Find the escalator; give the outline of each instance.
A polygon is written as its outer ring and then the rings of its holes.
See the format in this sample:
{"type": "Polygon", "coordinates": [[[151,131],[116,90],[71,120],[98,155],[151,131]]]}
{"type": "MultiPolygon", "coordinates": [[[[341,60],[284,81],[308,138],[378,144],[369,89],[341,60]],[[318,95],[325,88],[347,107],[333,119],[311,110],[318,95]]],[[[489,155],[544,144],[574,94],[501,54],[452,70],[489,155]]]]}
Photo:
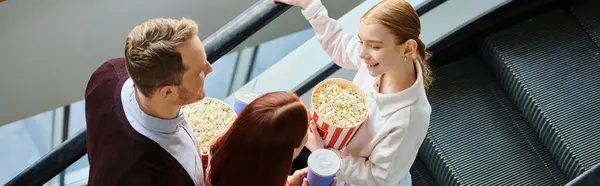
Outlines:
{"type": "Polygon", "coordinates": [[[600,12],[596,12],[600,5],[600,1],[582,0],[547,9],[520,19],[501,29],[486,33],[481,37],[471,37],[468,45],[463,45],[464,54],[449,61],[433,61],[441,65],[434,69],[435,82],[428,94],[433,111],[428,135],[411,170],[414,185],[564,185],[600,162],[600,57],[600,12]]]}
{"type": "Polygon", "coordinates": [[[471,56],[440,68],[436,73],[437,81],[436,86],[429,92],[429,98],[433,109],[429,133],[420,152],[420,156],[435,174],[442,185],[460,184],[465,185],[498,185],[508,183],[516,185],[551,185],[564,184],[566,180],[547,151],[536,137],[533,130],[520,115],[516,107],[511,103],[499,84],[482,62],[471,56]]]}
{"type": "MultiPolygon", "coordinates": [[[[600,78],[600,49],[575,17],[570,16],[571,12],[562,9],[552,11],[534,18],[530,22],[521,24],[513,29],[509,29],[495,34],[486,39],[484,49],[488,56],[486,62],[493,66],[497,75],[501,79],[512,99],[523,111],[523,116],[527,119],[540,135],[540,139],[555,157],[561,168],[569,178],[573,178],[600,161],[600,103],[598,95],[600,78]]],[[[597,2],[595,7],[600,7],[597,2]]]]}

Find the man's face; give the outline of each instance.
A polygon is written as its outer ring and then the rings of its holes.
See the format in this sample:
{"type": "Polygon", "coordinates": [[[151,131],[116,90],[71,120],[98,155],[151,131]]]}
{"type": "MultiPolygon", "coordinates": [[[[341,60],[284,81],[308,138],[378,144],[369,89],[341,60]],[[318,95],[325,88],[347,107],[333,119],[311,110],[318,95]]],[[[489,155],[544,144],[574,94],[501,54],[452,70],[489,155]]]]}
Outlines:
{"type": "Polygon", "coordinates": [[[184,105],[193,103],[202,99],[205,97],[205,92],[204,85],[205,77],[213,70],[210,63],[206,59],[207,57],[203,45],[198,37],[196,36],[177,47],[177,51],[180,52],[185,69],[184,73],[182,77],[182,81],[181,85],[177,87],[178,105],[184,105]]]}

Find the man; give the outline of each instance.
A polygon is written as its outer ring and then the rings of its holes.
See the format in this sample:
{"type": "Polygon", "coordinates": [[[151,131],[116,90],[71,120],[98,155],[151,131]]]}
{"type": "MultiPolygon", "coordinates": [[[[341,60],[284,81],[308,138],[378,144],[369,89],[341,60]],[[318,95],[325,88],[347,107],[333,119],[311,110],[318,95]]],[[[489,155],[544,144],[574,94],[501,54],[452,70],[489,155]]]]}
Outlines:
{"type": "Polygon", "coordinates": [[[87,148],[90,167],[89,185],[204,185],[204,178],[198,144],[190,127],[185,121],[180,109],[183,105],[195,102],[204,98],[204,79],[213,69],[208,61],[202,44],[197,35],[198,27],[194,21],[186,19],[150,19],[132,29],[126,40],[125,51],[125,59],[121,58],[112,59],[100,66],[91,76],[86,91],[87,148]]]}

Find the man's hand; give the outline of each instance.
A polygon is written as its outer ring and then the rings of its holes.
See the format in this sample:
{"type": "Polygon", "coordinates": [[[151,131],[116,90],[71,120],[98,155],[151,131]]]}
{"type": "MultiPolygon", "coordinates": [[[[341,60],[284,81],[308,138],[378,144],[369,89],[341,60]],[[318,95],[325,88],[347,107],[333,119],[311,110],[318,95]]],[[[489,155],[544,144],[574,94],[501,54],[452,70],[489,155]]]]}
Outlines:
{"type": "Polygon", "coordinates": [[[292,176],[288,176],[288,181],[287,186],[308,186],[307,180],[306,177],[308,170],[308,168],[303,168],[305,169],[296,170],[292,176]]]}
{"type": "Polygon", "coordinates": [[[302,9],[306,9],[313,1],[314,0],[273,0],[273,2],[278,2],[290,5],[301,7],[302,9]]]}
{"type": "Polygon", "coordinates": [[[312,152],[317,151],[315,150],[323,149],[324,147],[324,142],[321,136],[319,135],[316,123],[313,122],[315,121],[310,121],[309,127],[307,131],[308,138],[307,142],[305,146],[312,152]]]}

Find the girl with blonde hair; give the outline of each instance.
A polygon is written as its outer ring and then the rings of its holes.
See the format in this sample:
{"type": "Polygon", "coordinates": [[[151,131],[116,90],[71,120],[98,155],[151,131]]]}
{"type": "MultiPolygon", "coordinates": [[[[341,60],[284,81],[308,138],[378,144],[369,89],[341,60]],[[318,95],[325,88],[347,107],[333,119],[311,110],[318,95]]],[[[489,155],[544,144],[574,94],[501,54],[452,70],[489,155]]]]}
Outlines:
{"type": "MultiPolygon", "coordinates": [[[[361,18],[358,35],[345,33],[335,19],[330,18],[326,9],[319,0],[274,0],[274,1],[302,7],[302,13],[315,30],[316,36],[326,53],[341,67],[358,71],[353,80],[366,94],[369,107],[369,117],[345,148],[336,153],[342,158],[342,165],[336,177],[338,185],[412,185],[409,170],[426,135],[430,121],[431,107],[426,96],[426,89],[430,87],[432,79],[428,61],[429,55],[426,51],[424,43],[420,39],[420,21],[417,13],[409,3],[403,0],[383,0],[372,8],[361,18]]],[[[309,138],[306,146],[312,151],[323,148],[323,143],[317,133],[309,132],[309,138]]],[[[309,131],[315,131],[316,127],[312,124],[309,131]]]]}

